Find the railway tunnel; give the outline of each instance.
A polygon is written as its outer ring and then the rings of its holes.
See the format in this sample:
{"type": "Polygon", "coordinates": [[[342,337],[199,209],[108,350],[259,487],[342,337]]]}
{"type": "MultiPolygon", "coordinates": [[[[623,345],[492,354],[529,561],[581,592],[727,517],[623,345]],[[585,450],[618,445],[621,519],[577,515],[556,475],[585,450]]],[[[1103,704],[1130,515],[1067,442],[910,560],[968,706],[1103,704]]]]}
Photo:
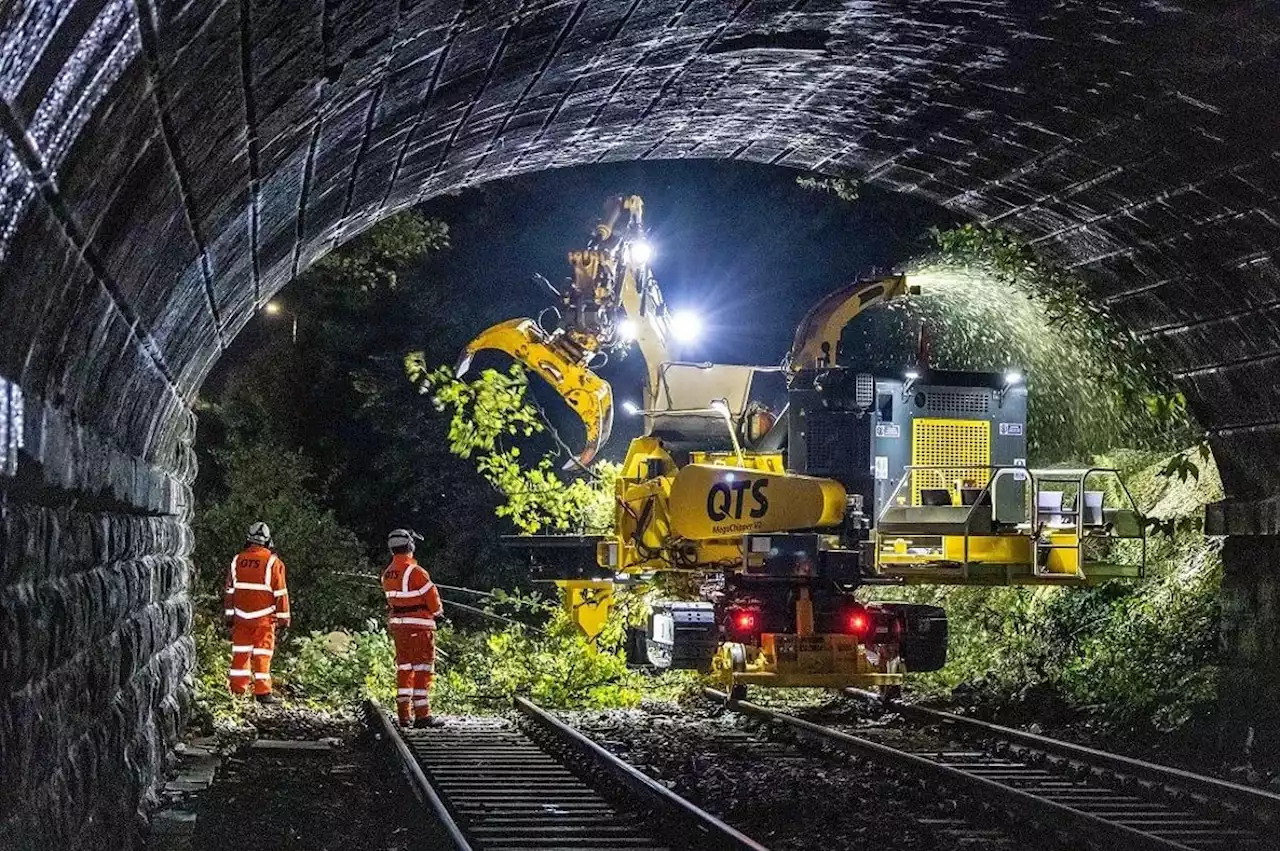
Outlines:
{"type": "Polygon", "coordinates": [[[1276,759],[1280,751],[1280,270],[1280,22],[1264,2],[1017,2],[1013,0],[629,0],[185,0],[4,0],[0,5],[0,556],[0,837],[44,836],[46,847],[111,847],[135,825],[184,721],[189,698],[193,402],[205,375],[257,308],[316,259],[384,216],[439,194],[522,172],[612,160],[678,158],[739,159],[849,176],[925,198],[976,221],[1011,229],[1087,279],[1095,297],[1152,346],[1180,381],[1213,446],[1228,496],[1207,517],[1210,532],[1227,535],[1223,609],[1222,737],[1226,747],[1276,759]]]}

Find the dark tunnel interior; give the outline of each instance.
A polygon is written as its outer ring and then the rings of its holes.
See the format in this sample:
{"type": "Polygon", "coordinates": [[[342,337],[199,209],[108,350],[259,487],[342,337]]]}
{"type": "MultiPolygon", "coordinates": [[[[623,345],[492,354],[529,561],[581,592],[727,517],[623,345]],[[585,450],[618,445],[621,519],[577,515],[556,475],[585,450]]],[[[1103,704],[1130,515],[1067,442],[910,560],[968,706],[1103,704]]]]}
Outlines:
{"type": "Polygon", "coordinates": [[[1009,228],[1088,281],[1093,296],[1157,351],[1208,432],[1228,495],[1207,517],[1209,532],[1225,535],[1223,733],[1225,744],[1280,755],[1280,424],[1280,24],[1266,2],[1142,2],[1114,4],[1004,0],[741,0],[500,0],[5,0],[0,3],[0,685],[0,837],[46,836],[46,847],[115,848],[153,791],[189,706],[194,399],[206,374],[259,307],[312,262],[381,218],[442,193],[521,173],[596,162],[656,159],[736,159],[841,175],[924,198],[965,219],[1009,228]]]}

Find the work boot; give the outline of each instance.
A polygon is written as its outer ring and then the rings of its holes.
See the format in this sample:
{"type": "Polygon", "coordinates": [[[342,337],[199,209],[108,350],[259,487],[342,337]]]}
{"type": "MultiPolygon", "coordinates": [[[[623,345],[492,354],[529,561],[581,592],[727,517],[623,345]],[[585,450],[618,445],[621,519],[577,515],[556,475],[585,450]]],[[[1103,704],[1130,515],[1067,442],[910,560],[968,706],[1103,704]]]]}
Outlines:
{"type": "Polygon", "coordinates": [[[280,704],[282,702],[274,694],[269,692],[270,693],[255,695],[255,699],[259,704],[271,706],[280,704]]]}
{"type": "Polygon", "coordinates": [[[414,725],[414,729],[423,729],[439,727],[443,726],[443,721],[433,715],[429,715],[424,717],[420,717],[415,720],[414,725]]]}

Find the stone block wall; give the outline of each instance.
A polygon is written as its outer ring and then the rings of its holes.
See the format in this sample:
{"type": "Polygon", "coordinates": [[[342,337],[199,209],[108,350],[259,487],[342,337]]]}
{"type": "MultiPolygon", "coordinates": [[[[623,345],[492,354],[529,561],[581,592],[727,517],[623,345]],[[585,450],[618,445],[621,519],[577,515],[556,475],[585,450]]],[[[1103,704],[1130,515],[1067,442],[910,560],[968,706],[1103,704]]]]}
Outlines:
{"type": "Polygon", "coordinates": [[[1222,620],[1220,640],[1224,659],[1219,690],[1221,746],[1231,756],[1246,758],[1258,765],[1273,766],[1280,762],[1280,706],[1272,699],[1280,693],[1280,538],[1272,536],[1259,537],[1231,536],[1225,543],[1223,555],[1225,568],[1221,594],[1222,620]],[[1260,694],[1268,699],[1260,702],[1260,694]]]}
{"type": "Polygon", "coordinates": [[[137,461],[68,422],[54,410],[28,398],[23,406],[24,449],[13,476],[0,476],[0,685],[0,848],[40,851],[76,848],[128,848],[188,714],[194,649],[191,638],[189,484],[195,466],[189,440],[182,441],[181,476],[137,461]]]}

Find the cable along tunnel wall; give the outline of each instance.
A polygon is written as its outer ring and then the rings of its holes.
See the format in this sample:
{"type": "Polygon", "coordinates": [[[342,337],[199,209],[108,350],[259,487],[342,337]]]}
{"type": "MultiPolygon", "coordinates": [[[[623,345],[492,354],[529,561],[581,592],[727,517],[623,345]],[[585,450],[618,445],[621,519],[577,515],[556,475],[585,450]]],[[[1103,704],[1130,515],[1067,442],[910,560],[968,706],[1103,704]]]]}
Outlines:
{"type": "Polygon", "coordinates": [[[1227,533],[1225,738],[1237,747],[1253,726],[1255,753],[1280,753],[1280,589],[1274,581],[1280,520],[1280,272],[1273,253],[1280,240],[1280,110],[1275,109],[1280,27],[1264,4],[1099,4],[1030,2],[717,2],[325,0],[8,0],[0,5],[0,371],[6,398],[0,468],[0,682],[7,707],[0,721],[0,846],[99,847],[130,829],[175,737],[189,698],[191,402],[217,356],[267,298],[317,258],[383,216],[436,194],[521,172],[608,160],[678,158],[739,159],[861,177],[1021,234],[1085,277],[1118,318],[1149,340],[1184,383],[1199,419],[1210,430],[1229,500],[1210,516],[1211,529],[1227,533]]]}

